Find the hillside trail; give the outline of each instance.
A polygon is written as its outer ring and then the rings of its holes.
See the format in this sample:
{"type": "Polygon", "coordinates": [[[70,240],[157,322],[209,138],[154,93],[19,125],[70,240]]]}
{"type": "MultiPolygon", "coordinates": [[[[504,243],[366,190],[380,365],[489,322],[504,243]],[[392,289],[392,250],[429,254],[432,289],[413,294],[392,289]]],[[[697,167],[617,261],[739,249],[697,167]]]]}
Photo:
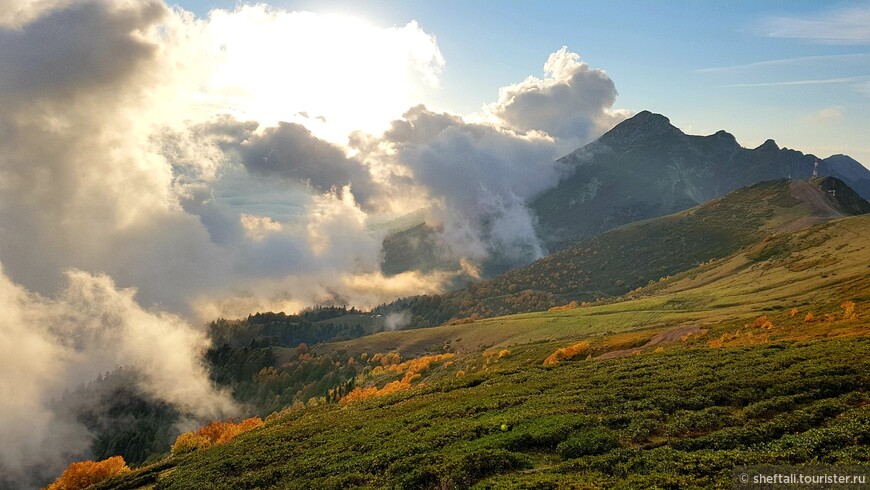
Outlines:
{"type": "Polygon", "coordinates": [[[808,216],[802,217],[779,228],[782,231],[790,232],[802,230],[829,220],[847,216],[834,206],[826,191],[807,181],[803,180],[795,180],[790,183],[790,190],[793,197],[807,204],[810,208],[812,216],[808,216]]]}
{"type": "Polygon", "coordinates": [[[643,345],[639,347],[628,349],[623,349],[607,352],[593,359],[598,360],[620,358],[637,353],[646,348],[653,346],[675,342],[687,335],[693,334],[701,330],[702,327],[695,325],[688,325],[661,332],[656,334],[648,341],[643,345]]]}

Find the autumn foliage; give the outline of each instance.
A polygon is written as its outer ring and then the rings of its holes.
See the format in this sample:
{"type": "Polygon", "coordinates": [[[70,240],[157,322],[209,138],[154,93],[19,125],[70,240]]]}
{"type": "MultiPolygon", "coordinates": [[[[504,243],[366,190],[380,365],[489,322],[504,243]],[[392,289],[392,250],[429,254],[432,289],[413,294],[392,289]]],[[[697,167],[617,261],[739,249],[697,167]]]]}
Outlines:
{"type": "Polygon", "coordinates": [[[487,365],[502,358],[507,357],[511,354],[510,350],[506,349],[502,349],[498,351],[487,351],[483,352],[483,356],[487,365]]]}
{"type": "Polygon", "coordinates": [[[412,384],[404,379],[400,381],[394,381],[387,384],[382,388],[378,389],[377,387],[357,387],[340,400],[340,403],[348,403],[377,396],[383,396],[403,390],[410,387],[412,384]]]}
{"type": "Polygon", "coordinates": [[[775,327],[765,314],[761,316],[757,317],[752,326],[758,328],[762,328],[771,329],[775,327]]]}
{"type": "Polygon", "coordinates": [[[230,421],[214,421],[195,432],[189,432],[180,434],[171,448],[171,454],[182,454],[204,448],[225,443],[231,440],[240,434],[246,432],[262,425],[263,421],[258,417],[243,420],[237,423],[230,421]]]}
{"type": "Polygon", "coordinates": [[[841,308],[843,309],[843,318],[846,320],[850,320],[852,321],[857,320],[858,316],[856,312],[856,306],[854,302],[849,299],[841,304],[841,308]]]}
{"type": "MultiPolygon", "coordinates": [[[[412,382],[422,377],[422,373],[428,370],[432,365],[452,358],[456,354],[450,353],[426,356],[399,363],[383,364],[374,368],[373,373],[378,373],[386,371],[404,374],[401,380],[391,382],[379,389],[373,386],[369,387],[356,387],[341,399],[340,403],[347,403],[376,396],[384,396],[411,387],[412,382]]],[[[397,353],[392,353],[380,358],[385,359],[389,356],[396,356],[392,359],[401,359],[397,353]]],[[[377,354],[372,358],[373,362],[381,354],[377,354]]]]}
{"type": "Polygon", "coordinates": [[[96,462],[90,460],[86,461],[71,463],[58,479],[47,487],[47,490],[72,490],[83,489],[110,478],[118,475],[122,475],[131,471],[124,460],[122,456],[114,456],[104,460],[96,462]]]}
{"type": "Polygon", "coordinates": [[[551,366],[557,364],[561,361],[570,359],[574,357],[588,352],[590,347],[589,343],[584,341],[568,347],[558,349],[544,360],[544,365],[551,366]]]}
{"type": "Polygon", "coordinates": [[[552,307],[547,311],[565,311],[577,308],[580,306],[577,301],[571,301],[570,303],[564,305],[552,307]]]}

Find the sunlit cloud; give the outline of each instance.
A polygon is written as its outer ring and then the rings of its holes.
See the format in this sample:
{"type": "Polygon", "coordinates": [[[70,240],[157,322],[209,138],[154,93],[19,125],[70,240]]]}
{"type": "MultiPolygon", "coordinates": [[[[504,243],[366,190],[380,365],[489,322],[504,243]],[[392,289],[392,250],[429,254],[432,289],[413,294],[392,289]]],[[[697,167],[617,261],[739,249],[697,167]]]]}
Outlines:
{"type": "Polygon", "coordinates": [[[196,101],[203,112],[228,112],[242,119],[253,119],[268,127],[282,121],[301,122],[323,137],[342,143],[353,130],[378,132],[410,106],[426,99],[426,94],[437,86],[444,60],[433,37],[422,30],[415,21],[400,27],[382,28],[356,18],[332,14],[282,11],[261,4],[241,7],[233,11],[212,10],[207,19],[196,22],[208,55],[207,62],[209,75],[196,95],[196,101]]]}
{"type": "Polygon", "coordinates": [[[45,297],[32,292],[9,280],[0,264],[0,336],[9,341],[0,342],[0,429],[4,435],[4,444],[0,446],[0,476],[17,479],[19,485],[28,486],[28,478],[57,474],[73,458],[82,458],[89,454],[90,435],[84,426],[57,413],[51,400],[57,398],[63,389],[90,381],[103,372],[124,365],[139,374],[140,390],[158,400],[170,403],[184,413],[204,421],[237,414],[238,408],[227,393],[215,389],[200,358],[209,344],[205,334],[173,314],[143,308],[137,303],[135,290],[118,288],[109,277],[76,270],[66,271],[66,287],[54,297],[45,297]]]}
{"type": "Polygon", "coordinates": [[[283,227],[280,223],[267,216],[260,216],[242,213],[240,216],[240,222],[247,236],[254,240],[262,240],[270,234],[277,233],[281,231],[283,227]]]}
{"type": "Polygon", "coordinates": [[[628,111],[621,111],[613,108],[617,94],[615,84],[603,70],[591,68],[587,63],[581,61],[579,54],[569,51],[565,46],[550,54],[543,67],[545,78],[530,76],[523,81],[500,88],[497,102],[486,106],[483,111],[494,122],[522,132],[541,131],[564,142],[560,147],[563,151],[570,150],[587,143],[599,136],[629,115],[628,111]]]}

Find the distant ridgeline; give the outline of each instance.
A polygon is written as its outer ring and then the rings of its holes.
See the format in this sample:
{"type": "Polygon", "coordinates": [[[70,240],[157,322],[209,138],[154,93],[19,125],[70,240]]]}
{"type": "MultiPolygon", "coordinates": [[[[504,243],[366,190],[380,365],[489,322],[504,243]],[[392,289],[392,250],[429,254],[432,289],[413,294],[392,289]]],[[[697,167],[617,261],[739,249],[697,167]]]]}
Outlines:
{"type": "MultiPolygon", "coordinates": [[[[569,177],[530,203],[539,219],[541,235],[552,250],[569,241],[590,237],[627,223],[670,214],[693,207],[754,183],[778,179],[807,179],[812,176],[817,157],[786,148],[780,148],[772,139],[753,149],[741,147],[733,135],[721,130],[709,136],[688,135],[672,125],[667,117],[644,111],[616,126],[597,140],[558,160],[573,169],[569,177]]],[[[845,183],[865,199],[870,199],[870,170],[848,156],[836,155],[819,161],[818,175],[835,177],[845,183]]]]}
{"type": "Polygon", "coordinates": [[[253,314],[242,320],[231,320],[219,319],[209,324],[209,333],[215,346],[227,344],[231,347],[255,346],[275,346],[294,347],[302,343],[313,344],[320,342],[354,338],[380,331],[386,327],[383,319],[367,312],[360,311],[354,307],[336,306],[315,306],[294,314],[266,312],[253,314]]]}

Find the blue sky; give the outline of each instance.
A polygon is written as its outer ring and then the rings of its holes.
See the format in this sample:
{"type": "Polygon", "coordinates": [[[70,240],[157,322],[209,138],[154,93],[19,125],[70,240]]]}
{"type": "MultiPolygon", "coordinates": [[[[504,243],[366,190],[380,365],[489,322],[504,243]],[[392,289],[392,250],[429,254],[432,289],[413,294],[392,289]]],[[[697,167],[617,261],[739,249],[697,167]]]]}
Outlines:
{"type": "MultiPolygon", "coordinates": [[[[406,24],[415,19],[427,33],[434,35],[446,61],[437,92],[426,102],[440,109],[467,114],[496,99],[497,88],[540,74],[547,55],[565,45],[593,67],[605,70],[615,83],[619,94],[615,107],[636,111],[647,109],[664,114],[686,132],[700,134],[725,129],[735,134],[744,146],[754,146],[772,137],[778,144],[825,156],[842,151],[870,165],[870,138],[866,138],[870,109],[870,2],[766,1],[696,2],[657,2],[635,1],[598,2],[436,1],[277,1],[269,2],[274,8],[353,15],[381,27],[406,24]]],[[[213,8],[231,9],[239,2],[187,0],[177,4],[203,17],[213,8]]]]}

